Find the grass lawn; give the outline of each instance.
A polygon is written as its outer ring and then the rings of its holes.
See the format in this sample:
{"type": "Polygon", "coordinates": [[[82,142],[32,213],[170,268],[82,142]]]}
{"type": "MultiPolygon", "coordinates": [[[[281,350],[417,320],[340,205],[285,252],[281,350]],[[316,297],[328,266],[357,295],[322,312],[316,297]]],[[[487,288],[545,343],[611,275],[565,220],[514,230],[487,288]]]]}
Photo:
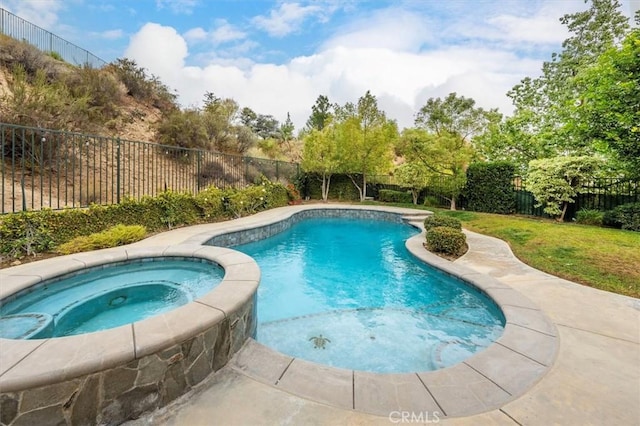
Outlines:
{"type": "Polygon", "coordinates": [[[463,227],[472,231],[499,238],[507,242],[516,256],[530,266],[553,275],[596,288],[621,294],[640,298],[640,233],[571,223],[560,223],[553,220],[529,217],[434,209],[428,209],[456,217],[463,222],[463,227]]]}

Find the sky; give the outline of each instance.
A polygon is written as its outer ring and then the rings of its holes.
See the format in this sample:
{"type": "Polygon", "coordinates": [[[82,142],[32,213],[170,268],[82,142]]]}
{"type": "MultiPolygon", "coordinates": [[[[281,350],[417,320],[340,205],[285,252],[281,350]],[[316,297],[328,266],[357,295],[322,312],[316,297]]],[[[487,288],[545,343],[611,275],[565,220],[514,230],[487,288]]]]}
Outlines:
{"type": "MultiPolygon", "coordinates": [[[[552,52],[559,52],[568,32],[558,19],[565,14],[588,9],[583,0],[0,0],[1,7],[87,50],[108,62],[128,57],[157,77],[178,95],[178,101],[184,108],[201,106],[206,91],[222,98],[233,98],[241,107],[248,107],[261,114],[270,114],[283,123],[289,113],[298,131],[303,127],[318,96],[325,95],[333,103],[355,102],[369,90],[377,98],[379,107],[402,128],[413,126],[416,112],[431,98],[444,97],[452,92],[475,100],[484,109],[497,108],[508,116],[514,109],[506,93],[523,78],[539,76],[543,61],[550,60],[552,52]]],[[[640,0],[621,0],[623,12],[630,17],[640,6],[640,0]]]]}

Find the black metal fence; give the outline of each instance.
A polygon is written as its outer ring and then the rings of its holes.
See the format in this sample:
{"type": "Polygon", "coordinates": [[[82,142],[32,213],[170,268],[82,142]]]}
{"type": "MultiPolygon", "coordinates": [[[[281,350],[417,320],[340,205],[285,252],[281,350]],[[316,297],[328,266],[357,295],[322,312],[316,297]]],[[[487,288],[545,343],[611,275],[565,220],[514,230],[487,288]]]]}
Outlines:
{"type": "MultiPolygon", "coordinates": [[[[622,179],[616,178],[599,178],[583,183],[576,198],[574,203],[569,204],[565,216],[565,220],[571,220],[575,219],[577,212],[583,209],[588,209],[602,211],[607,211],[612,209],[619,205],[636,202],[640,202],[640,182],[635,180],[622,179]]],[[[514,187],[516,199],[516,213],[521,214],[539,216],[544,216],[543,207],[535,207],[536,201],[532,193],[526,190],[526,181],[516,178],[514,181],[514,187]]]]}
{"type": "MultiPolygon", "coordinates": [[[[608,211],[619,205],[635,202],[640,202],[640,181],[616,178],[599,178],[583,183],[576,198],[574,203],[570,203],[565,214],[565,220],[572,221],[576,216],[577,212],[583,209],[589,209],[601,211],[608,211]]],[[[515,176],[514,181],[515,213],[519,214],[543,217],[547,216],[544,212],[542,207],[536,207],[537,203],[533,194],[526,189],[526,180],[515,176]]],[[[449,208],[450,204],[450,197],[448,197],[438,189],[444,185],[437,185],[433,187],[423,188],[417,201],[422,204],[426,199],[427,204],[434,207],[449,208]]],[[[398,185],[391,176],[377,176],[372,179],[373,192],[381,188],[403,191],[407,189],[398,185]]],[[[460,188],[460,195],[456,199],[456,209],[465,209],[467,205],[464,195],[464,188],[460,188]]]]}
{"type": "Polygon", "coordinates": [[[152,196],[167,189],[196,193],[212,184],[220,188],[239,187],[251,184],[263,176],[272,181],[291,182],[299,171],[299,165],[294,163],[226,154],[196,149],[179,148],[147,142],[130,141],[117,138],[20,126],[0,123],[0,136],[2,155],[0,164],[2,213],[48,208],[83,207],[92,204],[117,204],[124,196],[138,199],[146,195],[152,196]]]}
{"type": "Polygon", "coordinates": [[[22,40],[32,45],[45,52],[57,53],[64,61],[78,66],[89,65],[94,68],[99,68],[107,64],[107,62],[84,49],[40,27],[25,20],[0,7],[0,33],[19,40],[22,40]]]}

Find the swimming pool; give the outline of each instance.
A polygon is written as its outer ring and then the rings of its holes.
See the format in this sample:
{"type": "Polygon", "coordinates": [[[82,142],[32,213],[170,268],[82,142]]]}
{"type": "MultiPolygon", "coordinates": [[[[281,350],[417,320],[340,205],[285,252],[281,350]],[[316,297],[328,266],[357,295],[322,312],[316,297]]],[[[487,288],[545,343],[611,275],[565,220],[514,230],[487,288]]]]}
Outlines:
{"type": "Polygon", "coordinates": [[[308,218],[269,238],[233,247],[255,258],[263,273],[258,293],[258,341],[285,354],[332,366],[374,372],[393,373],[434,370],[458,363],[491,344],[503,333],[504,315],[491,300],[471,286],[415,259],[405,248],[405,241],[418,232],[406,224],[380,220],[343,218],[308,218]]]}

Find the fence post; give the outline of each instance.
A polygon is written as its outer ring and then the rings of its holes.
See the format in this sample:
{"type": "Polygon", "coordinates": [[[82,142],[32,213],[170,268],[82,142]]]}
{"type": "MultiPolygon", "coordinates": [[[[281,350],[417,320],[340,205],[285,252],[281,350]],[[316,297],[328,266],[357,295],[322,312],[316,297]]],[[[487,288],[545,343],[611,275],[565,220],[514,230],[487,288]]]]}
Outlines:
{"type": "Polygon", "coordinates": [[[276,160],[276,167],[275,169],[276,181],[280,180],[279,179],[279,165],[280,161],[276,160]]]}
{"type": "Polygon", "coordinates": [[[200,186],[201,174],[201,163],[202,151],[198,149],[197,154],[197,166],[196,183],[196,187],[197,189],[196,193],[199,193],[201,188],[200,186]]]}
{"type": "Polygon", "coordinates": [[[121,168],[120,159],[120,139],[118,136],[116,139],[116,195],[116,200],[118,205],[120,202],[120,172],[121,168]]]}

